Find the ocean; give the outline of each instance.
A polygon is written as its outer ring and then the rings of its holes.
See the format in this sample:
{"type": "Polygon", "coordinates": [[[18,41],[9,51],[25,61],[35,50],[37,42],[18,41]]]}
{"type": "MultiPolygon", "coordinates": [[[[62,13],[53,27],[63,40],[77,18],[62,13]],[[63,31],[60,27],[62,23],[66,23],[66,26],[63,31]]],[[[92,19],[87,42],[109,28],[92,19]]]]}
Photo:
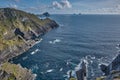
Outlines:
{"type": "Polygon", "coordinates": [[[99,67],[100,64],[104,64],[108,65],[119,52],[120,34],[120,15],[69,15],[65,14],[67,15],[51,15],[51,18],[57,22],[60,26],[58,26],[60,27],[50,31],[43,36],[42,37],[42,41],[37,44],[31,48],[26,52],[20,56],[16,57],[11,61],[16,64],[20,64],[24,67],[31,69],[34,74],[37,74],[36,80],[67,80],[69,76],[69,71],[73,70],[73,74],[74,76],[74,71],[78,68],[82,60],[85,60],[87,64],[87,68],[88,72],[87,74],[88,80],[94,80],[96,76],[97,77],[103,75],[99,67]]]}

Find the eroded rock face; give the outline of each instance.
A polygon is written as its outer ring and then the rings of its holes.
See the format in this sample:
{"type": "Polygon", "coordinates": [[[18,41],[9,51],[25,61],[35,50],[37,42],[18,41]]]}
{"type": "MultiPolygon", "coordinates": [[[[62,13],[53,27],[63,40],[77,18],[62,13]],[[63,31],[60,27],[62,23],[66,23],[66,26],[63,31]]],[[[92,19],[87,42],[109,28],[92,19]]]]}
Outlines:
{"type": "MultiPolygon", "coordinates": [[[[27,13],[23,11],[10,8],[0,8],[0,65],[1,65],[5,62],[6,62],[10,59],[21,54],[27,50],[31,47],[36,43],[36,39],[38,41],[39,36],[44,34],[50,30],[55,28],[58,27],[58,24],[54,21],[48,18],[44,19],[40,19],[36,16],[33,14],[27,13]]],[[[8,71],[8,70],[6,71],[2,69],[2,72],[1,70],[0,74],[2,74],[2,76],[0,76],[0,79],[3,75],[4,72],[6,78],[6,76],[11,76],[11,75],[8,71]]],[[[27,76],[21,80],[34,80],[32,79],[27,79],[27,76]]],[[[18,80],[19,80],[16,76],[15,74],[15,78],[18,80]]],[[[29,78],[32,74],[30,72],[31,75],[28,75],[29,78]]],[[[2,80],[1,78],[0,80],[2,80]]]]}

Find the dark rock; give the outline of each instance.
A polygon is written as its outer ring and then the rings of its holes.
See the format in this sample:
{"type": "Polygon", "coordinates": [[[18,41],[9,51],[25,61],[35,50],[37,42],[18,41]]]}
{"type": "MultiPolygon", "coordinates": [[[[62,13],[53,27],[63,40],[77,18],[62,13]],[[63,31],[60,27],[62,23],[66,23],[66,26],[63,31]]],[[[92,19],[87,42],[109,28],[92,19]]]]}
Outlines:
{"type": "Polygon", "coordinates": [[[44,14],[43,12],[43,16],[48,17],[51,15],[47,12],[45,12],[44,14]]]}
{"type": "Polygon", "coordinates": [[[83,61],[81,65],[81,69],[80,69],[77,71],[76,72],[77,80],[85,80],[86,75],[86,71],[87,67],[86,69],[86,63],[83,61]]]}
{"type": "Polygon", "coordinates": [[[100,67],[103,73],[104,71],[105,75],[108,75],[109,74],[109,70],[107,66],[103,64],[101,64],[100,67]]]}
{"type": "Polygon", "coordinates": [[[14,35],[19,35],[24,38],[24,33],[18,28],[16,28],[14,32],[16,34],[14,35]]]}
{"type": "Polygon", "coordinates": [[[110,75],[112,71],[120,71],[120,54],[118,54],[116,58],[107,66],[106,65],[102,65],[100,66],[102,71],[106,74],[104,75],[110,75]]]}

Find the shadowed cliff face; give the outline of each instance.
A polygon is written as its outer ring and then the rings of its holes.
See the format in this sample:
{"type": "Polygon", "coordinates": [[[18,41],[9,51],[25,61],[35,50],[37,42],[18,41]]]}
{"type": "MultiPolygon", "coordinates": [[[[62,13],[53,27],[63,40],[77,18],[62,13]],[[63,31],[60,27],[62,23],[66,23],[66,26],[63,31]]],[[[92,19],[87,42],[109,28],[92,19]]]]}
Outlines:
{"type": "Polygon", "coordinates": [[[0,80],[11,80],[11,79],[8,78],[12,78],[12,80],[17,80],[21,80],[20,78],[23,77],[22,79],[23,80],[34,80],[34,75],[31,74],[31,72],[28,72],[27,69],[23,69],[19,64],[19,66],[12,64],[8,63],[4,63],[6,62],[10,59],[21,54],[27,50],[31,47],[39,40],[38,38],[39,36],[44,34],[50,30],[54,28],[58,27],[58,24],[54,21],[48,18],[44,19],[40,19],[36,16],[33,14],[27,13],[23,11],[18,10],[10,8],[0,8],[0,80]],[[14,69],[15,66],[15,68],[19,71],[26,72],[27,74],[23,76],[24,75],[19,74],[15,74],[14,69]],[[10,72],[9,67],[14,70],[12,70],[10,72]],[[12,67],[10,66],[14,66],[14,67],[12,67]],[[3,67],[1,66],[4,65],[3,67]],[[30,77],[27,77],[28,76],[30,77]]]}

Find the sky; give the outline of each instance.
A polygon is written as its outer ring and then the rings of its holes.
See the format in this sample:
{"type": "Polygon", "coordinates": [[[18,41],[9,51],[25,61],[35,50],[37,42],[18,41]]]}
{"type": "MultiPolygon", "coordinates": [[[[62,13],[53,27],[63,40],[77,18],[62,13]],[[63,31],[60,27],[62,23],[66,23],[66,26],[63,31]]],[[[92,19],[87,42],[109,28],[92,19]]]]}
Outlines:
{"type": "Polygon", "coordinates": [[[52,14],[75,14],[73,13],[78,14],[80,13],[85,14],[120,14],[120,0],[0,0],[0,7],[2,8],[9,7],[18,9],[26,11],[31,13],[40,14],[46,12],[48,12],[52,14]]]}

